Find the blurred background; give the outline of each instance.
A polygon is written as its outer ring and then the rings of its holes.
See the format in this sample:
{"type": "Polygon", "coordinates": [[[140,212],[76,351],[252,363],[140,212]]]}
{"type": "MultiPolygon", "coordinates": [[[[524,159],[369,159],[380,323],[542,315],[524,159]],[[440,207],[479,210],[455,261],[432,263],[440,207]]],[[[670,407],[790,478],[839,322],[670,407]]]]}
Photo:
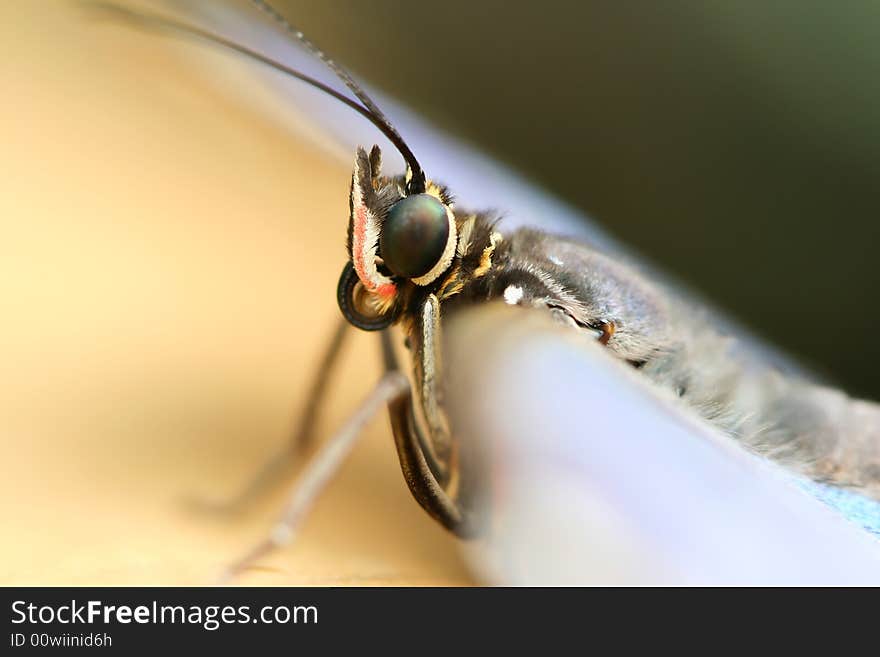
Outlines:
{"type": "MultiPolygon", "coordinates": [[[[204,584],[267,528],[285,492],[279,489],[245,517],[221,521],[189,514],[180,502],[188,494],[227,498],[289,437],[322,347],[338,318],[334,290],[342,263],[351,153],[325,141],[309,116],[278,118],[278,98],[252,66],[188,44],[86,19],[76,1],[0,3],[0,310],[0,427],[0,582],[33,584],[204,584]]],[[[879,398],[875,261],[880,131],[876,4],[670,2],[625,9],[615,3],[279,2],[300,27],[359,76],[441,127],[472,142],[591,215],[604,229],[678,276],[749,326],[856,393],[879,398]]],[[[379,417],[315,510],[297,543],[244,576],[244,583],[346,584],[446,584],[472,581],[453,540],[415,505],[402,480],[385,418],[379,417]]],[[[336,427],[378,377],[376,345],[358,333],[348,344],[321,433],[336,427]]],[[[163,8],[187,3],[133,2],[133,6],[163,8]]]]}
{"type": "MultiPolygon", "coordinates": [[[[0,223],[0,364],[0,584],[201,585],[212,583],[224,567],[264,535],[282,506],[291,480],[238,515],[218,517],[193,511],[185,499],[221,502],[235,495],[268,458],[287,446],[323,348],[340,319],[334,292],[343,263],[351,152],[336,155],[306,119],[276,122],[260,109],[278,103],[247,65],[212,51],[96,19],[74,1],[0,3],[0,223]]],[[[454,540],[414,503],[401,476],[385,413],[376,416],[339,476],[321,497],[294,545],[264,559],[236,581],[249,584],[462,584],[470,581],[454,540]]],[[[376,336],[354,331],[344,351],[318,438],[338,427],[380,376],[376,336]]]]}
{"type": "Polygon", "coordinates": [[[765,338],[797,355],[811,368],[859,395],[880,399],[877,287],[880,277],[876,254],[880,233],[880,4],[871,0],[832,4],[810,0],[719,2],[676,0],[661,3],[464,1],[422,2],[335,0],[331,2],[279,1],[294,21],[350,69],[446,129],[468,139],[585,211],[608,231],[677,276],[765,338]]]}

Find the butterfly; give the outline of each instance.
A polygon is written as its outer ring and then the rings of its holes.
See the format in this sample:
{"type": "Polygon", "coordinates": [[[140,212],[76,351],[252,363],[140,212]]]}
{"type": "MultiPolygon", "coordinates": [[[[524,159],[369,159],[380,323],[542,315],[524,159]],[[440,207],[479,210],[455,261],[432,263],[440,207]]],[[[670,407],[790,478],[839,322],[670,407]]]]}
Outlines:
{"type": "MultiPolygon", "coordinates": [[[[480,497],[487,487],[469,449],[456,435],[447,409],[442,334],[448,320],[474,307],[492,303],[527,309],[602,349],[603,355],[711,426],[745,446],[819,482],[858,490],[866,497],[880,498],[880,409],[871,402],[859,401],[777,365],[703,306],[654,277],[618,253],[536,228],[509,229],[496,215],[455,199],[454,191],[431,177],[399,131],[360,85],[267,2],[252,0],[252,4],[332,70],[354,99],[308,75],[221,36],[159,17],[128,14],[142,25],[196,36],[256,60],[315,88],[364,117],[391,143],[407,164],[404,172],[386,174],[380,148],[356,149],[350,188],[345,262],[337,286],[337,303],[347,325],[380,334],[386,373],[350,422],[331,439],[308,467],[272,533],[231,567],[228,574],[235,574],[271,549],[290,541],[312,503],[338,467],[368,419],[383,406],[388,407],[402,473],[416,501],[440,524],[463,538],[482,534],[487,523],[480,497]],[[403,332],[412,366],[412,382],[402,372],[389,330],[397,326],[403,332]]],[[[328,370],[337,356],[345,328],[337,330],[323,360],[328,370]]],[[[319,375],[309,408],[317,408],[327,386],[319,375]]],[[[313,426],[308,413],[299,434],[306,437],[313,426]]]]}

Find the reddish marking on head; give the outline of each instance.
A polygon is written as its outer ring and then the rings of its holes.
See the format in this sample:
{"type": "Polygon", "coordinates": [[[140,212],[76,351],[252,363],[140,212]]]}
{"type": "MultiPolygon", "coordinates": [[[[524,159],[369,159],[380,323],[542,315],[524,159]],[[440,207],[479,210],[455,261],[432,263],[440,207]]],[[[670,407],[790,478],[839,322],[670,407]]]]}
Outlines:
{"type": "Polygon", "coordinates": [[[367,274],[364,259],[364,243],[366,236],[367,212],[365,205],[360,205],[354,208],[354,218],[353,235],[352,254],[353,264],[356,272],[362,283],[368,291],[374,291],[377,285],[375,281],[371,280],[367,274]]]}
{"type": "Polygon", "coordinates": [[[386,283],[388,284],[383,284],[377,287],[375,293],[380,297],[387,300],[393,298],[396,294],[397,289],[395,283],[386,283]]]}
{"type": "Polygon", "coordinates": [[[384,283],[374,278],[368,273],[365,260],[367,256],[366,241],[366,234],[368,218],[368,211],[365,205],[361,204],[354,208],[354,218],[352,248],[352,259],[355,270],[365,289],[369,292],[376,294],[385,301],[390,300],[396,295],[397,287],[393,282],[384,283]]]}

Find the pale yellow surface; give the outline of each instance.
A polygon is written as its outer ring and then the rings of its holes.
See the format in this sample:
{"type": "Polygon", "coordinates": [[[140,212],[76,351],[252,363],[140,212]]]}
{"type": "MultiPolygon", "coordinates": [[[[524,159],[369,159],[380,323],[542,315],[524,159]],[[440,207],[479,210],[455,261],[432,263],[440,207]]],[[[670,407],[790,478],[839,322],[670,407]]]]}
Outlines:
{"type": "MultiPolygon", "coordinates": [[[[0,2],[0,362],[0,524],[0,584],[203,584],[266,530],[283,497],[275,494],[238,521],[223,521],[188,513],[179,502],[189,492],[221,496],[235,490],[288,436],[320,350],[338,315],[333,293],[343,260],[349,168],[206,81],[204,70],[182,55],[181,46],[119,27],[90,25],[71,2],[0,2]]],[[[454,540],[425,515],[405,490],[384,413],[370,425],[367,435],[307,521],[300,539],[237,580],[249,584],[453,584],[469,582],[454,540]]],[[[349,345],[321,432],[338,425],[379,374],[374,336],[358,333],[349,345]]]]}

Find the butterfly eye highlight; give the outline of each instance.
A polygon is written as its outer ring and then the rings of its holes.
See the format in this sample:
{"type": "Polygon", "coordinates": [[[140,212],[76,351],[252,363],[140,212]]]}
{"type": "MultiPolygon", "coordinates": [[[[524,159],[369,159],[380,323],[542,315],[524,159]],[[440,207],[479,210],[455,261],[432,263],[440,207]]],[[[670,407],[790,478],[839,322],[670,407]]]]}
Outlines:
{"type": "Polygon", "coordinates": [[[382,226],[379,242],[379,251],[386,267],[396,275],[410,279],[418,279],[427,275],[441,263],[449,250],[451,232],[454,228],[446,206],[434,196],[424,193],[409,196],[400,200],[392,206],[382,226]]]}

